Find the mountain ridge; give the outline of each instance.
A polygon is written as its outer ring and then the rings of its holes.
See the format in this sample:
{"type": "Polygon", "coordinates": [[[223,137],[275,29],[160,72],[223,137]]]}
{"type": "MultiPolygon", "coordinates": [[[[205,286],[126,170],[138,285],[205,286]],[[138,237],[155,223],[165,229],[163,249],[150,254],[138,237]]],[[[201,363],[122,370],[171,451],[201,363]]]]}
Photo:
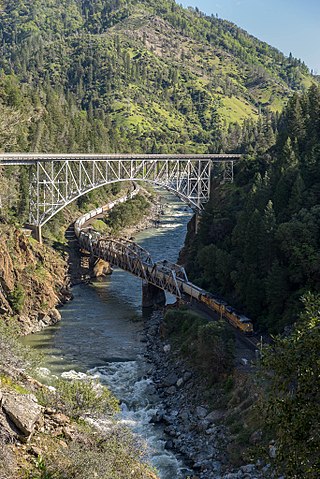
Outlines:
{"type": "MultiPolygon", "coordinates": [[[[230,124],[243,122],[248,119],[257,120],[260,115],[279,113],[293,90],[304,89],[315,81],[304,64],[292,57],[287,58],[277,50],[225,20],[207,16],[195,10],[182,8],[172,0],[166,0],[159,4],[152,0],[115,0],[111,2],[78,0],[51,1],[37,0],[3,0],[0,12],[0,37],[2,41],[0,67],[3,76],[14,75],[18,86],[30,100],[28,107],[33,113],[23,148],[32,151],[47,151],[51,142],[44,139],[52,109],[60,109],[49,122],[56,124],[59,116],[67,117],[63,142],[57,141],[57,151],[73,151],[78,150],[89,151],[196,152],[217,151],[221,150],[221,137],[225,135],[230,124]],[[92,131],[83,141],[76,141],[80,137],[88,135],[82,132],[87,121],[92,131]],[[48,99],[55,95],[55,107],[48,111],[48,99]],[[68,125],[74,121],[78,117],[74,128],[68,125]]],[[[62,118],[59,125],[50,131],[61,128],[62,118]]],[[[1,103],[6,106],[6,98],[1,103]]]]}

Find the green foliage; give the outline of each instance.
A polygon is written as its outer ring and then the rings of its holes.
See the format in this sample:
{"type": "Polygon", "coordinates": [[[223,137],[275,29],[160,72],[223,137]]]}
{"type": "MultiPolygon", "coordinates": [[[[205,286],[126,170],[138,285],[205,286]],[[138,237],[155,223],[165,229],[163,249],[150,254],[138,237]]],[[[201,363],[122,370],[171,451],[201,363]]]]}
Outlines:
{"type": "Polygon", "coordinates": [[[18,393],[21,394],[27,394],[31,391],[28,390],[23,386],[19,383],[13,380],[11,376],[0,374],[0,385],[4,388],[13,390],[18,393]]]}
{"type": "Polygon", "coordinates": [[[130,431],[122,428],[113,428],[111,432],[99,433],[95,431],[78,432],[73,441],[68,444],[68,449],[45,437],[46,452],[36,461],[38,471],[30,474],[28,479],[56,479],[69,478],[86,479],[89,477],[97,477],[100,479],[125,479],[129,478],[138,479],[156,479],[156,475],[152,473],[147,465],[143,463],[144,448],[134,440],[130,431]]]}
{"type": "Polygon", "coordinates": [[[299,299],[307,290],[320,291],[320,219],[319,196],[320,184],[319,153],[320,149],[319,122],[316,112],[320,112],[320,88],[313,86],[304,95],[294,95],[278,120],[269,118],[255,126],[245,123],[235,139],[245,151],[252,151],[237,165],[234,185],[214,185],[211,199],[202,218],[198,235],[194,242],[187,238],[188,260],[187,268],[191,277],[203,287],[221,295],[256,321],[256,327],[274,332],[281,331],[296,319],[301,306],[299,299]],[[266,133],[257,136],[257,127],[266,133]],[[267,133],[270,127],[273,134],[267,133]]]}
{"type": "Polygon", "coordinates": [[[320,442],[319,424],[320,420],[320,405],[319,401],[320,389],[320,363],[319,359],[320,341],[320,295],[307,294],[303,300],[305,308],[291,335],[284,338],[275,338],[274,344],[264,352],[262,366],[268,389],[268,394],[261,406],[266,425],[276,440],[277,453],[276,460],[279,471],[283,472],[287,478],[299,478],[312,479],[320,476],[320,460],[319,456],[320,442]]]}
{"type": "Polygon", "coordinates": [[[288,59],[277,50],[251,36],[231,23],[213,16],[209,17],[191,9],[184,9],[171,0],[161,2],[138,0],[112,2],[71,0],[57,1],[4,0],[0,11],[1,67],[0,90],[0,149],[54,152],[133,151],[137,152],[196,151],[218,150],[225,128],[224,123],[241,122],[247,118],[258,118],[258,113],[269,107],[272,111],[279,110],[285,101],[288,89],[300,89],[312,80],[305,65],[292,57],[288,59]]]}
{"type": "Polygon", "coordinates": [[[111,229],[112,234],[116,234],[120,232],[124,228],[132,226],[138,223],[148,211],[151,205],[144,195],[138,194],[133,198],[124,203],[119,204],[114,207],[109,213],[106,219],[107,226],[111,229]]]}
{"type": "MultiPolygon", "coordinates": [[[[208,17],[192,9],[184,9],[172,0],[161,2],[138,0],[112,2],[72,0],[35,0],[2,0],[0,13],[0,150],[38,152],[116,152],[155,153],[214,152],[233,150],[240,145],[242,150],[253,144],[256,151],[260,151],[275,137],[274,116],[269,113],[281,110],[290,90],[302,89],[313,81],[304,64],[291,57],[287,59],[277,50],[251,36],[231,23],[213,16],[208,17]],[[245,127],[242,135],[237,124],[243,122],[245,127]]],[[[6,168],[0,175],[2,214],[7,221],[27,221],[28,205],[28,174],[25,168],[15,168],[13,172],[6,168]]],[[[56,225],[51,236],[63,243],[63,234],[56,225]]],[[[90,199],[90,195],[78,201],[80,208],[90,199]]],[[[298,105],[294,115],[300,114],[298,105]]]]}
{"type": "Polygon", "coordinates": [[[19,373],[19,371],[24,370],[31,371],[40,363],[40,355],[36,353],[29,348],[21,344],[19,340],[19,330],[17,325],[13,321],[9,324],[5,324],[3,320],[0,320],[0,373],[1,381],[3,381],[10,387],[18,387],[15,378],[19,373]]]}
{"type": "Polygon", "coordinates": [[[119,411],[119,404],[117,400],[111,393],[108,388],[92,380],[73,380],[69,381],[60,379],[55,384],[55,392],[45,389],[39,392],[39,399],[42,404],[57,407],[72,418],[79,419],[81,415],[88,414],[94,415],[96,414],[113,415],[119,411]]]}
{"type": "Polygon", "coordinates": [[[216,321],[208,322],[195,313],[185,310],[169,310],[166,314],[164,320],[163,327],[165,334],[172,338],[183,355],[184,355],[197,367],[205,374],[210,384],[225,380],[233,368],[233,337],[231,331],[225,323],[216,321]]]}
{"type": "Polygon", "coordinates": [[[13,311],[17,314],[21,313],[22,310],[24,305],[25,299],[25,292],[23,287],[21,284],[17,284],[12,292],[8,294],[8,299],[12,308],[13,311]]]}
{"type": "Polygon", "coordinates": [[[55,475],[50,473],[47,468],[46,464],[42,456],[39,456],[36,461],[36,465],[35,463],[36,469],[40,472],[36,474],[30,474],[28,479],[54,479],[55,475]]]}

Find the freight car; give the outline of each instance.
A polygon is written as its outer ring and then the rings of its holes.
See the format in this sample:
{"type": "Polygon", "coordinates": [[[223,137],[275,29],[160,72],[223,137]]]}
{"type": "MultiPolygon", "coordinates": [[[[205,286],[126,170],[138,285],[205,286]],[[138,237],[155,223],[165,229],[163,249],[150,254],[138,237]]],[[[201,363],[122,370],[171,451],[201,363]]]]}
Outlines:
{"type": "Polygon", "coordinates": [[[222,317],[235,327],[240,330],[247,335],[251,335],[253,332],[253,325],[250,319],[244,315],[238,312],[221,299],[211,294],[189,282],[183,284],[183,289],[186,294],[200,302],[204,304],[216,313],[222,318],[222,317]]]}

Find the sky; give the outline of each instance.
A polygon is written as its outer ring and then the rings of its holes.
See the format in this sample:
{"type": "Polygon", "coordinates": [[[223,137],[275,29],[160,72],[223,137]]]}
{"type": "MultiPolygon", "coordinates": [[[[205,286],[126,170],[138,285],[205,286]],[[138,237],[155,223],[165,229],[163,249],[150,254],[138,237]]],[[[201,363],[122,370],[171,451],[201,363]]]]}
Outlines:
{"type": "Polygon", "coordinates": [[[292,54],[306,63],[306,65],[316,73],[320,74],[320,0],[176,0],[184,6],[193,6],[210,15],[213,14],[233,22],[251,34],[277,48],[286,55],[292,54]]]}

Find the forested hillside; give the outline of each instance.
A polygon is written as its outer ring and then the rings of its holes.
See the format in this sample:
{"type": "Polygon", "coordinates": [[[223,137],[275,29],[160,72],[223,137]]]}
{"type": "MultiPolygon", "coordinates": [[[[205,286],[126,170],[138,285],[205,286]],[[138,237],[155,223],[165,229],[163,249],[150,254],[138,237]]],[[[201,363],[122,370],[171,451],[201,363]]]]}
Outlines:
{"type": "Polygon", "coordinates": [[[267,108],[274,112],[280,111],[291,91],[307,87],[313,82],[305,65],[292,57],[286,58],[277,50],[251,36],[231,23],[212,16],[208,17],[196,10],[182,8],[172,0],[157,1],[121,0],[107,1],[67,0],[2,0],[0,8],[0,66],[1,70],[0,99],[1,117],[0,148],[6,150],[51,151],[202,151],[219,150],[229,124],[248,118],[255,118],[267,108]]]}
{"type": "MultiPolygon", "coordinates": [[[[309,291],[320,293],[320,98],[320,88],[315,86],[303,95],[296,94],[292,97],[273,131],[271,127],[268,136],[260,135],[257,140],[252,130],[251,145],[246,147],[252,151],[236,168],[235,183],[229,186],[214,185],[210,204],[206,208],[196,240],[188,244],[188,268],[193,278],[206,288],[219,293],[254,319],[259,328],[268,328],[271,332],[282,331],[285,325],[295,320],[298,311],[302,308],[301,297],[309,291]],[[269,148],[266,147],[269,137],[269,148]],[[261,153],[264,144],[265,152],[261,153]]],[[[246,127],[239,139],[240,143],[250,136],[246,127]]]]}
{"type": "MultiPolygon", "coordinates": [[[[313,88],[301,101],[296,95],[279,122],[279,113],[294,90],[304,90],[317,80],[309,74],[305,65],[291,56],[287,58],[277,50],[251,36],[231,23],[192,9],[184,9],[171,0],[92,1],[78,0],[2,0],[0,9],[0,151],[78,152],[199,152],[238,151],[253,155],[238,169],[235,189],[221,190],[212,210],[208,209],[199,237],[200,252],[190,270],[200,268],[203,284],[233,300],[264,325],[285,311],[291,314],[303,289],[317,283],[316,256],[310,274],[310,255],[299,250],[297,271],[293,271],[290,243],[284,239],[296,225],[290,223],[303,205],[312,216],[317,194],[317,177],[312,168],[317,145],[309,131],[315,124],[309,118],[317,118],[317,89],[313,88]],[[273,276],[280,283],[275,293],[273,276]],[[276,142],[274,148],[262,156],[276,142]]],[[[27,170],[12,171],[6,168],[0,180],[2,215],[7,206],[10,215],[24,222],[27,211],[27,170]]],[[[309,220],[302,217],[299,224],[309,220]]]]}

